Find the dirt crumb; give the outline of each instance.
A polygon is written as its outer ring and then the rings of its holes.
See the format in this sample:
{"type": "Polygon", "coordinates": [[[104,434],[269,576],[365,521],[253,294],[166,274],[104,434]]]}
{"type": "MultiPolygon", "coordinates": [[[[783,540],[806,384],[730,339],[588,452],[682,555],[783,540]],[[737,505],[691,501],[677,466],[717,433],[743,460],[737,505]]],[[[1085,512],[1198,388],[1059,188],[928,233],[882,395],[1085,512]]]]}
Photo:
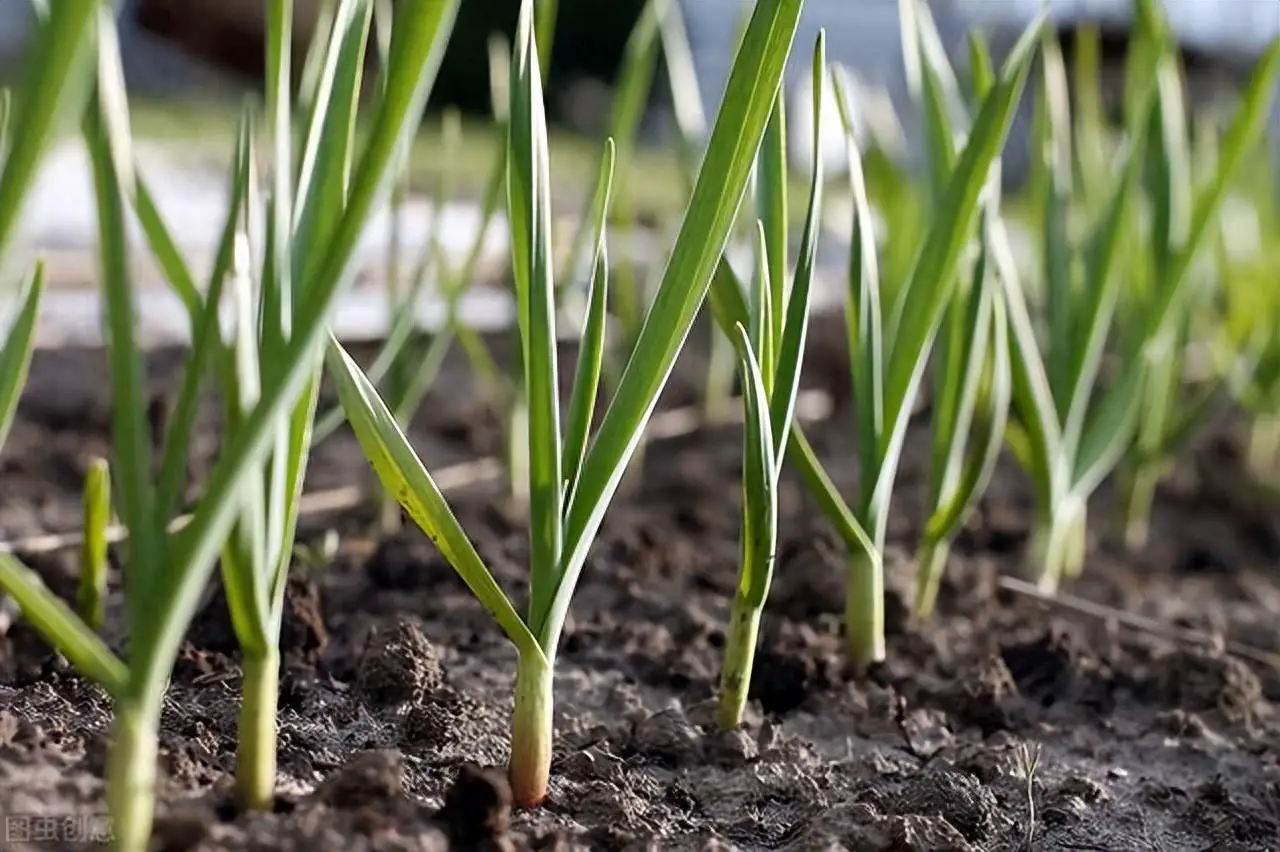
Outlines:
{"type": "Polygon", "coordinates": [[[897,852],[971,852],[975,849],[948,820],[912,814],[892,817],[888,822],[889,843],[883,848],[897,852]]]}
{"type": "Polygon", "coordinates": [[[444,804],[436,816],[455,848],[476,850],[480,852],[496,852],[516,849],[508,835],[512,799],[509,785],[503,774],[470,764],[463,766],[445,796],[444,804]]]}
{"type": "Polygon", "coordinates": [[[977,726],[985,738],[998,731],[1016,729],[1023,720],[1024,715],[1021,696],[1012,674],[1001,656],[992,655],[985,658],[971,677],[964,679],[960,685],[956,709],[960,718],[967,724],[977,726]]]}
{"type": "Polygon", "coordinates": [[[646,759],[657,761],[668,767],[686,766],[695,764],[703,758],[702,737],[681,708],[669,708],[648,716],[637,723],[632,734],[630,745],[633,753],[642,754],[646,759]]]}
{"type": "Polygon", "coordinates": [[[419,702],[444,684],[445,672],[438,653],[416,625],[406,621],[399,621],[392,630],[372,632],[359,663],[355,688],[374,706],[393,705],[419,702]]]}
{"type": "Polygon", "coordinates": [[[376,803],[381,800],[399,798],[404,792],[403,771],[403,757],[395,750],[378,749],[359,752],[322,782],[314,794],[314,798],[336,808],[351,809],[376,803]]]}
{"type": "MultiPolygon", "coordinates": [[[[1008,820],[991,790],[972,775],[933,763],[921,775],[911,780],[899,794],[886,800],[887,809],[890,813],[903,816],[940,817],[957,830],[965,841],[976,843],[987,842],[1004,829],[1008,820]]],[[[907,826],[915,832],[919,828],[912,823],[907,826]]]]}
{"type": "Polygon", "coordinates": [[[1233,724],[1252,724],[1262,711],[1263,700],[1261,682],[1246,663],[1234,657],[1176,650],[1157,661],[1154,683],[1157,700],[1173,703],[1183,710],[1194,712],[1219,711],[1225,720],[1233,724]]]}

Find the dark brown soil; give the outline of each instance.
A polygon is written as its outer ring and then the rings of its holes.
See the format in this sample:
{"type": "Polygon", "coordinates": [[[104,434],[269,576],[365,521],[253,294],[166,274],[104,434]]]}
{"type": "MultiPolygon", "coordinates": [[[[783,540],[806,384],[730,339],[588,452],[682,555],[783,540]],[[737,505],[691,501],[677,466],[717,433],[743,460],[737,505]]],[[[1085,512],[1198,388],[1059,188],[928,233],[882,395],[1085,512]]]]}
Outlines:
{"type": "MultiPolygon", "coordinates": [[[[155,849],[182,850],[688,849],[891,850],[1272,850],[1280,848],[1280,728],[1271,709],[1280,688],[1276,669],[1210,647],[1182,644],[1006,590],[998,578],[1017,573],[1028,524],[1029,491],[1015,469],[1006,465],[957,545],[935,621],[920,628],[907,619],[912,570],[908,556],[919,530],[927,443],[923,425],[912,438],[891,528],[888,661],[864,681],[844,670],[839,621],[845,560],[842,546],[793,484],[785,491],[782,551],[760,643],[747,726],[731,734],[714,734],[709,723],[736,560],[739,450],[732,427],[664,441],[648,454],[639,489],[623,494],[608,517],[576,596],[558,667],[555,760],[549,801],[533,813],[511,808],[504,778],[514,653],[486,612],[416,530],[380,542],[371,536],[373,509],[307,520],[303,533],[312,542],[330,525],[343,535],[333,564],[296,572],[283,639],[278,806],[272,814],[236,814],[226,793],[234,762],[238,654],[219,596],[211,595],[177,666],[162,735],[163,787],[155,849]],[[1019,768],[1038,746],[1041,755],[1030,785],[1019,768]]],[[[1161,623],[1280,653],[1280,548],[1274,515],[1241,512],[1180,476],[1159,498],[1153,546],[1133,560],[1096,535],[1086,571],[1071,593],[1161,623]]],[[[0,807],[10,831],[3,849],[84,849],[64,832],[99,813],[110,708],[8,610],[0,608],[0,807]]],[[[0,533],[10,538],[76,527],[80,480],[90,456],[108,449],[108,399],[101,352],[58,352],[38,356],[20,418],[3,452],[0,533]]],[[[454,363],[428,399],[411,435],[433,470],[495,450],[496,433],[460,363],[454,363]]],[[[453,492],[458,515],[505,588],[522,599],[526,545],[519,520],[491,482],[453,492]]],[[[369,482],[368,469],[345,430],[315,451],[309,489],[369,482]]],[[[855,481],[848,411],[810,430],[841,485],[855,481]]],[[[843,338],[824,323],[815,329],[809,380],[840,391],[843,338]]],[[[56,590],[71,595],[74,551],[29,558],[56,590]]],[[[689,359],[674,378],[665,403],[688,404],[701,373],[689,359]]],[[[149,368],[159,390],[174,380],[181,355],[159,352],[149,368]]],[[[208,429],[195,448],[194,475],[201,475],[216,447],[208,429]]],[[[1091,512],[1095,533],[1104,532],[1111,514],[1105,493],[1091,512]]]]}

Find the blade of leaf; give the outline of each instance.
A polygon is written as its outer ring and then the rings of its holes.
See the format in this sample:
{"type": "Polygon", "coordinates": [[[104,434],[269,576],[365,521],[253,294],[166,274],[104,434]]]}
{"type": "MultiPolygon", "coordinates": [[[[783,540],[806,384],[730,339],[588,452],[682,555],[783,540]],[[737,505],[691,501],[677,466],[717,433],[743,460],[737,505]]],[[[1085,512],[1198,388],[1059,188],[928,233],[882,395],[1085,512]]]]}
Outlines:
{"type": "MultiPolygon", "coordinates": [[[[773,450],[779,467],[784,458],[800,384],[800,379],[809,323],[811,291],[821,225],[820,220],[823,203],[824,165],[821,135],[814,133],[811,154],[813,166],[809,189],[809,198],[794,279],[787,303],[780,341],[776,354],[775,374],[770,394],[770,421],[774,443],[773,450]]],[[[824,82],[826,74],[825,30],[819,30],[814,47],[812,72],[814,81],[812,111],[812,120],[815,127],[822,127],[823,105],[826,94],[824,82]]],[[[776,312],[783,314],[780,305],[776,312]]]]}
{"type": "Polygon", "coordinates": [[[22,289],[19,310],[9,327],[3,344],[0,348],[0,449],[4,444],[10,431],[27,378],[34,347],[35,332],[45,285],[44,264],[37,262],[22,289]]]}
{"type": "Polygon", "coordinates": [[[521,654],[540,654],[536,640],[494,579],[455,517],[438,487],[414,452],[396,421],[354,361],[335,338],[330,337],[325,358],[349,422],[378,477],[420,527],[480,601],[490,612],[521,654]]]}
{"type": "Polygon", "coordinates": [[[92,632],[67,604],[47,587],[41,578],[11,555],[0,553],[0,586],[21,608],[22,618],[30,624],[72,664],[76,671],[100,686],[115,699],[126,695],[129,673],[123,662],[111,652],[102,639],[92,632]]]}
{"type": "Polygon", "coordinates": [[[757,557],[743,560],[743,566],[756,568],[740,579],[746,599],[753,607],[762,606],[768,593],[776,547],[777,531],[776,462],[773,450],[774,440],[770,424],[768,400],[759,365],[753,353],[748,332],[740,323],[736,328],[734,343],[740,359],[743,376],[745,412],[743,471],[744,503],[742,547],[757,557]]]}
{"type": "Polygon", "coordinates": [[[563,457],[565,468],[562,478],[566,485],[565,506],[575,489],[582,460],[585,455],[590,429],[594,416],[603,362],[607,313],[608,269],[607,244],[607,220],[615,159],[615,151],[612,138],[607,138],[593,208],[597,237],[594,255],[593,272],[588,292],[586,321],[583,329],[567,419],[563,457]]]}
{"type": "Polygon", "coordinates": [[[744,34],[729,77],[724,98],[683,223],[640,334],[582,468],[579,484],[567,515],[563,577],[549,621],[550,635],[558,635],[567,611],[568,600],[607,505],[622,478],[702,302],[725,247],[777,92],[798,23],[802,0],[766,0],[756,6],[744,34]]]}
{"type": "Polygon", "coordinates": [[[879,446],[884,427],[884,398],[883,317],[881,305],[881,282],[875,237],[860,155],[853,134],[852,113],[843,75],[835,75],[834,82],[836,100],[844,127],[849,179],[854,205],[849,266],[849,298],[846,304],[846,325],[848,332],[858,424],[857,437],[861,476],[857,504],[860,518],[869,502],[880,463],[879,446]]]}
{"type": "Polygon", "coordinates": [[[521,7],[511,81],[511,115],[509,127],[507,188],[515,285],[517,295],[528,422],[528,486],[530,521],[530,629],[544,642],[539,614],[544,613],[557,587],[562,543],[563,473],[553,267],[549,159],[541,77],[534,27],[533,0],[525,0],[521,7]]]}

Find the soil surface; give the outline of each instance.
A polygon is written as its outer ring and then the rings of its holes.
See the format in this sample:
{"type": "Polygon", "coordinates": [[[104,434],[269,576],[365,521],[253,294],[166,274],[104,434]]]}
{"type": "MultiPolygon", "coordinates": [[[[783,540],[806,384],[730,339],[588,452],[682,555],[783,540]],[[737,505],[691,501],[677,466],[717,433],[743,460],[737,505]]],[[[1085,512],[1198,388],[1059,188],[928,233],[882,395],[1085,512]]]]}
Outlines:
{"type": "MultiPolygon", "coordinates": [[[[283,634],[278,805],[272,813],[238,814],[230,801],[239,674],[234,637],[216,587],[187,637],[164,715],[156,849],[170,850],[689,850],[1272,850],[1280,848],[1280,726],[1271,706],[1280,696],[1280,674],[1259,654],[1240,656],[1236,644],[1280,653],[1280,543],[1276,519],[1231,500],[1236,441],[1227,425],[1197,448],[1159,496],[1147,552],[1129,558],[1105,534],[1112,514],[1108,492],[1091,509],[1093,535],[1085,572],[1066,592],[1210,640],[1198,645],[1016,592],[999,578],[1020,575],[1030,513],[1030,489],[1012,463],[1005,463],[954,549],[935,620],[920,626],[908,617],[927,468],[927,423],[912,431],[890,529],[887,662],[861,680],[845,672],[841,626],[845,548],[792,481],[784,492],[780,556],[760,641],[747,722],[739,732],[715,733],[710,720],[736,566],[740,455],[735,427],[719,427],[651,444],[642,472],[609,513],[574,600],[557,670],[555,752],[549,801],[536,812],[512,808],[504,779],[515,652],[421,532],[378,538],[373,507],[305,518],[301,534],[314,545],[329,528],[339,533],[338,553],[325,564],[300,559],[291,588],[283,634]]],[[[81,849],[104,810],[100,781],[109,733],[110,706],[0,602],[0,807],[8,834],[3,849],[81,849]]],[[[101,351],[38,354],[16,424],[0,458],[0,531],[7,539],[77,528],[79,486],[89,458],[108,449],[110,401],[101,351]]],[[[460,358],[451,360],[410,431],[433,471],[499,450],[498,426],[460,358]]],[[[456,513],[505,588],[522,602],[526,577],[523,520],[494,481],[453,490],[456,513]]],[[[833,393],[835,413],[807,429],[842,487],[856,482],[842,331],[824,320],[813,330],[807,382],[833,393]]],[[[371,483],[367,467],[345,427],[315,450],[308,490],[371,483]]],[[[73,595],[75,550],[26,555],[54,590],[73,595]]],[[[666,408],[693,403],[703,364],[694,352],[683,359],[663,401],[666,408]]],[[[160,352],[148,366],[161,400],[177,379],[182,353],[160,352]]],[[[216,418],[208,417],[193,448],[192,476],[203,476],[216,450],[216,418]]],[[[120,648],[122,600],[114,580],[106,636],[120,648]]]]}

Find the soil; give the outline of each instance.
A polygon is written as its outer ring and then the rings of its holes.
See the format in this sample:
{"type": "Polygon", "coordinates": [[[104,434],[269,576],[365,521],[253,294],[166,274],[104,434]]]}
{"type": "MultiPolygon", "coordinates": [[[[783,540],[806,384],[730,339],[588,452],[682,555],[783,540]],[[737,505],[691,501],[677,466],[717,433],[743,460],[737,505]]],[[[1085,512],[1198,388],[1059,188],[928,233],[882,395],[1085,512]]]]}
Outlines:
{"type": "MultiPolygon", "coordinates": [[[[1213,639],[1198,645],[1016,592],[999,578],[1020,574],[1031,506],[1028,485],[1011,463],[1004,463],[956,545],[934,620],[920,625],[908,617],[913,571],[909,555],[920,529],[928,456],[926,423],[912,430],[890,529],[887,662],[861,679],[846,672],[840,626],[845,551],[793,481],[784,490],[780,557],[759,645],[747,721],[741,730],[715,734],[710,719],[736,565],[739,449],[733,426],[652,444],[641,473],[608,515],[574,601],[556,676],[555,756],[549,800],[537,811],[514,809],[503,778],[515,653],[492,620],[418,530],[379,539],[371,507],[303,521],[302,536],[314,544],[331,527],[341,542],[330,563],[299,562],[291,587],[283,638],[278,803],[272,813],[238,814],[230,799],[239,673],[233,633],[216,591],[200,613],[176,667],[162,732],[162,786],[154,848],[166,850],[691,850],[1272,850],[1280,848],[1280,728],[1272,704],[1280,698],[1280,675],[1262,653],[1243,658],[1234,643],[1280,654],[1280,539],[1274,514],[1245,511],[1187,471],[1213,470],[1229,485],[1236,441],[1228,423],[1194,450],[1158,498],[1148,550],[1128,557],[1106,535],[1112,500],[1105,490],[1091,510],[1094,534],[1084,574],[1066,589],[1080,598],[1213,639]]],[[[82,849],[98,814],[111,708],[22,622],[0,608],[0,806],[9,834],[4,849],[82,849]]],[[[0,531],[9,539],[78,526],[78,489],[89,458],[108,449],[110,401],[101,351],[41,352],[3,455],[0,531]]],[[[432,470],[497,450],[497,430],[460,359],[452,360],[409,433],[432,470]]],[[[456,512],[505,589],[523,599],[525,541],[520,518],[495,482],[453,491],[456,512]]],[[[807,382],[832,391],[837,410],[808,429],[838,484],[855,482],[842,331],[823,320],[813,330],[807,382]]],[[[371,482],[367,467],[345,427],[314,451],[308,490],[371,482]]],[[[70,598],[75,568],[75,550],[26,557],[52,587],[70,598]]],[[[694,402],[702,363],[695,352],[683,359],[664,398],[665,408],[694,402]]],[[[147,370],[160,400],[179,375],[181,352],[157,352],[147,370]]],[[[208,418],[193,449],[192,476],[202,476],[216,450],[216,419],[208,418]]],[[[108,638],[120,647],[119,589],[110,600],[108,638]]]]}

